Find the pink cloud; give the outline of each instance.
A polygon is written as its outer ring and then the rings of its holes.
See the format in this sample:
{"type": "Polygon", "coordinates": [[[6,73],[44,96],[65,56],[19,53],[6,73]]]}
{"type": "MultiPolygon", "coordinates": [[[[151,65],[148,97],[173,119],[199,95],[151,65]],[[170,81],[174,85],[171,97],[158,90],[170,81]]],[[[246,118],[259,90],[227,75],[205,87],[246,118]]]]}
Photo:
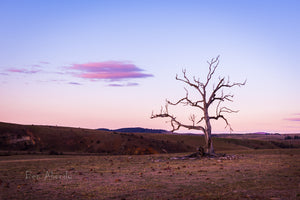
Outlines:
{"type": "Polygon", "coordinates": [[[49,62],[45,61],[41,61],[38,63],[45,64],[51,64],[49,62]]]}
{"type": "Polygon", "coordinates": [[[114,83],[110,84],[107,86],[114,87],[123,87],[125,85],[121,84],[117,84],[114,83]]]}
{"type": "Polygon", "coordinates": [[[292,121],[296,121],[296,122],[300,121],[300,117],[297,116],[300,116],[300,113],[293,113],[292,116],[294,117],[286,118],[283,120],[292,121]]]}
{"type": "Polygon", "coordinates": [[[113,87],[120,87],[133,86],[137,86],[140,84],[136,83],[131,83],[123,84],[119,84],[111,83],[113,84],[109,84],[108,86],[113,87]]]}
{"type": "Polygon", "coordinates": [[[117,61],[107,61],[105,62],[96,62],[80,64],[74,64],[69,68],[76,70],[80,71],[80,72],[77,76],[88,79],[105,79],[113,81],[124,79],[141,78],[145,78],[154,76],[151,74],[147,74],[142,72],[145,71],[139,68],[135,65],[130,63],[117,61]]]}
{"type": "Polygon", "coordinates": [[[126,87],[127,86],[138,86],[140,84],[136,83],[127,83],[126,87]]]}
{"type": "Polygon", "coordinates": [[[19,69],[8,69],[7,71],[15,73],[19,73],[32,74],[39,72],[39,70],[33,70],[19,69]]]}
{"type": "Polygon", "coordinates": [[[76,82],[68,82],[68,84],[75,85],[82,85],[80,83],[76,82]]]}
{"type": "Polygon", "coordinates": [[[285,120],[290,121],[300,121],[300,118],[296,118],[298,117],[294,118],[285,118],[285,120]]]}

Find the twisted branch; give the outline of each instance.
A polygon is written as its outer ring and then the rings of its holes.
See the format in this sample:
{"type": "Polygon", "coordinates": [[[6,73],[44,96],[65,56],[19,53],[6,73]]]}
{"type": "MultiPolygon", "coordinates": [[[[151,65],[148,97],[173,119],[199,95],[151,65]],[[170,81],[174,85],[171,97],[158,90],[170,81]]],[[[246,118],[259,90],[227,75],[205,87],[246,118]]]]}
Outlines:
{"type": "Polygon", "coordinates": [[[167,104],[172,105],[177,105],[181,103],[181,104],[188,105],[195,107],[197,107],[201,109],[202,110],[204,110],[204,107],[199,105],[200,103],[204,103],[204,100],[199,100],[195,102],[191,101],[189,98],[188,94],[188,90],[185,88],[184,88],[186,92],[186,96],[183,98],[179,100],[175,103],[173,103],[168,100],[166,100],[167,102],[167,104]]]}
{"type": "Polygon", "coordinates": [[[193,125],[187,125],[180,122],[174,116],[169,114],[168,111],[168,104],[166,104],[165,109],[166,110],[161,110],[161,113],[159,114],[154,114],[152,111],[151,119],[162,117],[160,118],[169,118],[172,128],[171,132],[173,132],[180,129],[180,127],[183,127],[188,129],[201,130],[202,132],[206,132],[205,131],[204,127],[200,126],[195,126],[195,116],[189,118],[193,121],[193,125]]]}

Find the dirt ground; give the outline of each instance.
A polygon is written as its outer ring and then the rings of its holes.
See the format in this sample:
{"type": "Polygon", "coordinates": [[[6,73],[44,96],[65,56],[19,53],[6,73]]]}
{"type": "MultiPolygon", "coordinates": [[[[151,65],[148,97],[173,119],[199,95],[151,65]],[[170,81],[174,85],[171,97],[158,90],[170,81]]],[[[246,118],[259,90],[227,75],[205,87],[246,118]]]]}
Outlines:
{"type": "Polygon", "coordinates": [[[0,156],[0,199],[122,199],[269,199],[273,200],[286,199],[300,199],[300,149],[275,149],[273,150],[257,150],[224,152],[235,156],[228,158],[189,160],[177,160],[173,158],[184,154],[168,154],[131,156],[127,155],[117,156],[72,156],[62,155],[58,156],[42,155],[28,155],[0,156]]]}

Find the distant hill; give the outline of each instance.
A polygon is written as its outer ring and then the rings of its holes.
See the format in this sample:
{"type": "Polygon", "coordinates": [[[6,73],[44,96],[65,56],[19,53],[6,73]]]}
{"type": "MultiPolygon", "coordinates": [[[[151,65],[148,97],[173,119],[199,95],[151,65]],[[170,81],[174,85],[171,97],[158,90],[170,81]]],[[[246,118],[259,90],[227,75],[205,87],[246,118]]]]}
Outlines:
{"type": "Polygon", "coordinates": [[[24,151],[49,152],[68,152],[85,153],[112,154],[143,154],[166,153],[187,152],[194,151],[195,147],[184,143],[180,143],[156,136],[160,132],[165,132],[162,130],[155,130],[149,129],[146,134],[147,129],[139,128],[133,128],[116,130],[112,131],[108,129],[102,129],[98,130],[77,128],[53,126],[25,125],[6,123],[0,122],[0,150],[13,151],[24,151]]]}
{"type": "Polygon", "coordinates": [[[124,133],[169,133],[171,132],[161,129],[152,129],[137,127],[133,127],[131,128],[124,128],[109,130],[111,129],[101,128],[100,128],[96,130],[108,131],[112,131],[124,133]]]}
{"type": "Polygon", "coordinates": [[[280,133],[276,133],[262,132],[253,132],[255,133],[251,133],[249,134],[253,134],[266,135],[282,135],[280,133]]]}

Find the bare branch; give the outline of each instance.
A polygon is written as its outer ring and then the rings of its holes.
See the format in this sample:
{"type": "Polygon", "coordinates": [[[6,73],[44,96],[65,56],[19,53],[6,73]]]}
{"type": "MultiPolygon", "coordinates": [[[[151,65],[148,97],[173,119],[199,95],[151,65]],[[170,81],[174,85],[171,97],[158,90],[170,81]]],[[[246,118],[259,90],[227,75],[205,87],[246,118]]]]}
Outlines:
{"type": "Polygon", "coordinates": [[[197,124],[201,123],[201,120],[202,122],[205,118],[206,117],[201,117],[201,118],[197,123],[197,124]]]}
{"type": "Polygon", "coordinates": [[[200,93],[203,98],[204,96],[203,92],[204,93],[201,89],[203,85],[203,83],[195,81],[195,83],[192,83],[188,78],[186,75],[186,71],[185,69],[183,70],[182,71],[184,79],[178,77],[178,75],[176,75],[176,80],[182,81],[183,82],[189,85],[194,88],[200,93]]]}
{"type": "Polygon", "coordinates": [[[192,121],[194,127],[195,125],[195,121],[196,117],[193,113],[191,116],[190,114],[189,120],[192,121]]]}
{"type": "Polygon", "coordinates": [[[193,107],[197,107],[201,109],[202,110],[204,110],[203,106],[200,106],[199,104],[204,102],[204,100],[201,100],[194,102],[190,100],[188,94],[188,90],[185,88],[184,88],[186,92],[186,96],[183,98],[174,103],[173,103],[168,100],[167,101],[168,104],[173,105],[177,105],[181,103],[181,104],[193,106],[193,107]]]}
{"type": "Polygon", "coordinates": [[[222,107],[219,112],[220,113],[236,113],[240,111],[237,110],[233,110],[229,108],[225,107],[222,107]]]}
{"type": "Polygon", "coordinates": [[[236,82],[238,83],[231,83],[230,85],[229,79],[225,85],[224,83],[219,85],[214,91],[214,93],[218,91],[220,89],[224,87],[226,87],[230,88],[236,86],[240,86],[238,87],[243,86],[246,84],[246,80],[242,83],[236,82]]]}
{"type": "Polygon", "coordinates": [[[219,82],[216,87],[213,91],[208,101],[208,105],[210,105],[216,100],[224,101],[225,100],[232,101],[233,95],[228,95],[230,94],[224,95],[222,93],[221,97],[216,97],[216,93],[222,88],[230,88],[236,86],[244,86],[246,84],[246,80],[242,83],[230,83],[228,79],[226,83],[225,84],[225,79],[223,76],[223,78],[219,80],[219,82]]]}
{"type": "Polygon", "coordinates": [[[215,94],[211,96],[209,100],[208,105],[210,105],[215,101],[220,101],[218,102],[223,101],[224,101],[226,100],[232,102],[233,100],[231,99],[235,96],[231,94],[228,94],[224,95],[223,90],[221,94],[221,95],[217,97],[216,96],[215,94]]]}
{"type": "Polygon", "coordinates": [[[225,107],[221,107],[219,110],[219,107],[222,101],[219,101],[217,106],[216,109],[216,116],[210,116],[209,119],[213,119],[216,120],[220,119],[220,118],[224,120],[226,124],[225,128],[229,127],[231,133],[233,130],[227,119],[222,113],[237,113],[238,111],[233,110],[224,106],[225,107]]]}
{"type": "Polygon", "coordinates": [[[209,65],[209,71],[207,77],[206,83],[205,83],[204,87],[206,87],[211,79],[212,75],[216,72],[215,71],[219,64],[219,56],[218,56],[215,58],[211,59],[211,61],[206,63],[210,64],[209,65]]]}
{"type": "Polygon", "coordinates": [[[236,113],[240,111],[237,110],[233,110],[229,108],[224,106],[219,109],[219,107],[222,101],[219,101],[219,102],[216,108],[216,116],[221,115],[223,114],[221,113],[236,113]]]}
{"type": "Polygon", "coordinates": [[[197,82],[198,88],[202,87],[200,88],[204,88],[204,84],[200,81],[200,78],[198,78],[198,81],[195,77],[194,75],[193,79],[196,84],[197,82]]]}
{"type": "Polygon", "coordinates": [[[224,120],[226,124],[225,128],[229,127],[231,133],[233,130],[227,119],[222,115],[217,115],[219,116],[208,117],[211,119],[218,120],[220,118],[224,120]]]}
{"type": "MultiPolygon", "coordinates": [[[[204,127],[200,126],[195,126],[193,121],[193,125],[186,125],[176,120],[176,117],[173,116],[168,113],[168,104],[166,104],[165,109],[159,114],[154,114],[152,111],[151,119],[158,118],[168,118],[172,121],[170,121],[172,128],[171,132],[173,132],[177,130],[179,130],[180,127],[183,127],[188,129],[201,130],[202,132],[206,132],[205,131],[204,127]]],[[[194,121],[196,120],[194,119],[193,119],[194,121]]]]}

